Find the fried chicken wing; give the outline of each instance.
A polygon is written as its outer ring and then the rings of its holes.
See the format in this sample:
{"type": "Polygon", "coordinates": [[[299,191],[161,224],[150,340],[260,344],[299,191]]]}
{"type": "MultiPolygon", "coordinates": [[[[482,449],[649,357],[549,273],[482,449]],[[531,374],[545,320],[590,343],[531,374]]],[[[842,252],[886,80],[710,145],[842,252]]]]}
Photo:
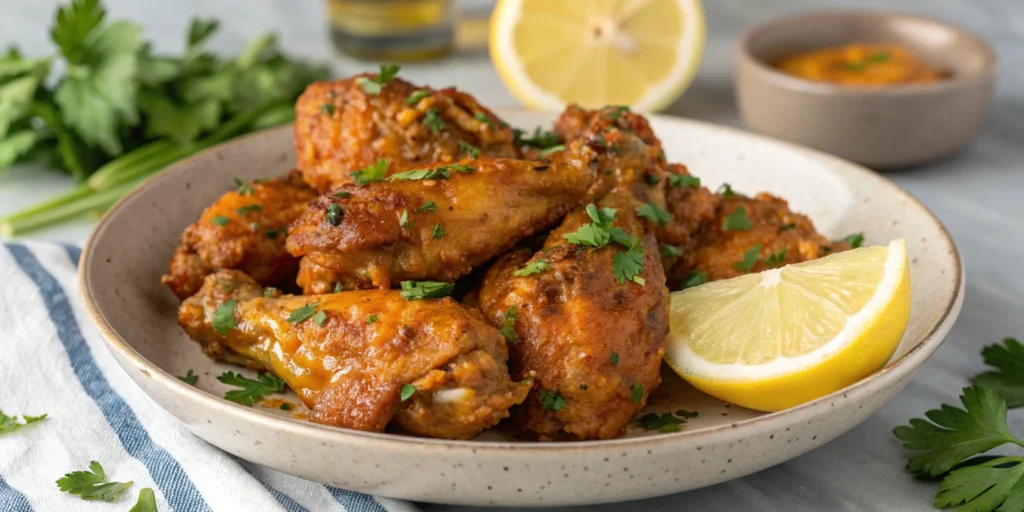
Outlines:
{"type": "Polygon", "coordinates": [[[398,78],[392,78],[375,94],[368,93],[361,85],[377,75],[362,75],[346,79],[312,83],[296,102],[295,143],[298,156],[298,166],[307,181],[322,193],[351,182],[350,173],[370,165],[382,158],[391,161],[389,172],[394,173],[414,168],[450,163],[470,154],[514,159],[517,155],[511,129],[492,112],[478,103],[472,96],[452,88],[438,90],[416,86],[398,78]]]}
{"type": "Polygon", "coordinates": [[[171,259],[169,273],[161,279],[182,300],[199,290],[205,276],[220,269],[241,269],[265,286],[292,279],[296,272],[299,261],[285,250],[287,226],[299,216],[316,196],[316,192],[305,183],[296,170],[283,177],[241,185],[238,190],[226,193],[204,211],[196,222],[188,227],[181,235],[181,242],[171,259]]]}
{"type": "Polygon", "coordinates": [[[588,164],[593,152],[555,154],[550,162],[496,159],[465,160],[443,171],[448,179],[396,180],[372,183],[364,187],[345,185],[315,201],[291,227],[287,247],[293,255],[306,257],[311,263],[337,273],[345,289],[362,288],[367,282],[384,289],[401,280],[453,281],[532,234],[552,226],[583,200],[595,174],[588,164]]]}
{"type": "Polygon", "coordinates": [[[543,439],[606,439],[618,436],[642,408],[649,394],[661,383],[659,373],[668,327],[668,295],[656,241],[633,211],[638,204],[628,193],[616,193],[601,200],[597,206],[617,209],[614,226],[639,238],[642,249],[641,283],[619,280],[614,269],[625,248],[613,242],[598,249],[570,243],[563,235],[573,233],[592,220],[582,208],[573,212],[549,236],[543,248],[531,257],[529,249],[518,249],[501,257],[487,273],[479,292],[480,308],[493,323],[512,333],[510,369],[514,378],[535,375],[536,385],[516,415],[518,425],[543,439]],[[515,275],[516,271],[545,262],[537,273],[515,275]]]}
{"type": "Polygon", "coordinates": [[[398,291],[372,290],[312,296],[281,296],[275,292],[264,298],[265,291],[253,279],[238,271],[223,271],[207,276],[200,291],[181,305],[177,319],[188,335],[200,343],[209,357],[243,359],[255,367],[261,366],[283,378],[311,410],[310,421],[360,430],[382,431],[389,422],[420,436],[467,439],[507,417],[509,408],[522,402],[533,383],[528,377],[517,383],[510,379],[506,365],[508,355],[504,338],[477,312],[448,299],[408,301],[398,291]],[[234,327],[217,331],[217,311],[232,298],[234,327]],[[297,321],[294,312],[310,305],[323,317],[310,314],[297,321]],[[411,384],[416,393],[402,401],[402,387],[411,384]]]}
{"type": "Polygon", "coordinates": [[[666,169],[668,172],[665,193],[665,208],[673,218],[664,225],[658,227],[657,237],[662,246],[663,262],[667,272],[683,257],[692,253],[713,221],[719,206],[720,197],[700,184],[700,180],[691,175],[684,164],[668,164],[666,169]]]}

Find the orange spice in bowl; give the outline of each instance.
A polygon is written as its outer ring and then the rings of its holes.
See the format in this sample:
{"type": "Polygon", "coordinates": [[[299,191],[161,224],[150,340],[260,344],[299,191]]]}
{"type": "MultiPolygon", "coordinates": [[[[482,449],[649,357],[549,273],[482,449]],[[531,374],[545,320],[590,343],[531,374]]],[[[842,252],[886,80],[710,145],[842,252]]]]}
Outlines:
{"type": "Polygon", "coordinates": [[[949,77],[949,73],[931,66],[903,45],[887,43],[885,44],[854,44],[817,50],[798,54],[783,58],[774,63],[773,67],[789,74],[808,80],[840,84],[885,86],[892,85],[930,83],[949,77]]]}

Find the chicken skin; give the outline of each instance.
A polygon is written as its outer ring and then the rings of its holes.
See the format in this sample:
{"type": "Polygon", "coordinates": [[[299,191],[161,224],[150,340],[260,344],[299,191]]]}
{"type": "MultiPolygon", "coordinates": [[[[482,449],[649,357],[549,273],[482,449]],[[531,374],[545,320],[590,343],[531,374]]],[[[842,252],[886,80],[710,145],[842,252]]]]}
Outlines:
{"type": "MultiPolygon", "coordinates": [[[[667,272],[674,267],[681,257],[691,254],[703,238],[705,232],[714,221],[721,200],[719,196],[705,187],[701,186],[699,179],[691,175],[684,164],[667,164],[667,179],[665,193],[665,206],[672,220],[657,228],[657,237],[660,243],[664,266],[667,272]]],[[[670,277],[670,289],[675,289],[671,285],[670,277]]]]}
{"type": "Polygon", "coordinates": [[[206,275],[221,269],[237,269],[245,272],[265,286],[292,280],[296,272],[299,261],[285,250],[287,226],[299,216],[316,196],[316,192],[305,183],[297,171],[292,171],[286,176],[268,180],[260,180],[241,185],[238,190],[227,192],[203,212],[197,221],[182,232],[180,244],[171,259],[169,273],[161,279],[180,299],[185,299],[199,290],[206,275]]]}
{"type": "Polygon", "coordinates": [[[510,370],[514,378],[536,377],[535,388],[515,415],[518,426],[542,439],[607,439],[619,436],[643,407],[650,392],[660,384],[660,368],[668,326],[668,295],[657,243],[634,212],[639,203],[626,192],[606,196],[596,206],[616,209],[613,226],[634,237],[643,267],[634,280],[619,279],[616,270],[627,249],[614,241],[598,249],[573,243],[564,237],[595,221],[583,208],[568,215],[562,225],[552,232],[541,250],[531,257],[529,249],[518,249],[501,257],[486,274],[478,295],[481,310],[510,340],[510,370]]]}
{"type": "Polygon", "coordinates": [[[349,173],[371,165],[380,158],[390,161],[389,172],[395,173],[410,169],[450,163],[466,156],[517,157],[511,129],[492,112],[481,105],[471,96],[452,88],[438,90],[417,86],[397,78],[389,79],[375,94],[363,87],[378,75],[362,75],[341,80],[317,82],[310,85],[296,102],[295,141],[299,167],[306,181],[323,193],[353,181],[349,173]]]}
{"type": "Polygon", "coordinates": [[[353,184],[345,185],[315,201],[291,226],[286,248],[294,255],[307,257],[311,263],[337,273],[344,290],[364,288],[369,284],[379,288],[387,288],[403,280],[453,281],[529,236],[553,225],[583,200],[594,179],[594,172],[588,164],[594,153],[585,148],[579,153],[562,152],[547,162],[484,158],[417,172],[430,174],[434,179],[394,179],[372,183],[362,187],[353,184]]]}
{"type": "Polygon", "coordinates": [[[223,271],[207,276],[201,290],[181,305],[177,319],[188,335],[200,343],[206,354],[217,359],[247,360],[250,367],[261,367],[281,377],[310,409],[309,420],[319,423],[367,431],[381,431],[391,422],[415,435],[466,440],[508,416],[509,408],[524,401],[533,381],[528,377],[517,383],[511,380],[506,366],[508,354],[504,338],[477,312],[463,307],[449,298],[407,301],[398,291],[372,290],[312,296],[282,296],[276,291],[267,292],[243,272],[223,271]],[[229,311],[233,320],[227,328],[223,323],[223,311],[229,311]],[[305,307],[308,314],[297,315],[305,307]]]}

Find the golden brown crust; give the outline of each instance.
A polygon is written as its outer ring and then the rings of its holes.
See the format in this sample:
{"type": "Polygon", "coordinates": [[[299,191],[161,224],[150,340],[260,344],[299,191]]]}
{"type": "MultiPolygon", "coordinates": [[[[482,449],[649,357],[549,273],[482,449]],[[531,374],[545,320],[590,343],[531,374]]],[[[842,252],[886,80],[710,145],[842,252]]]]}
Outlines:
{"type": "Polygon", "coordinates": [[[222,269],[237,269],[247,273],[264,286],[292,280],[299,262],[285,250],[286,227],[304,211],[307,203],[316,197],[315,191],[304,183],[296,170],[283,177],[249,183],[252,192],[241,193],[234,191],[227,192],[204,211],[196,222],[188,227],[181,235],[181,243],[171,260],[169,273],[161,279],[179,298],[184,299],[196,292],[207,274],[222,269]]]}
{"type": "MultiPolygon", "coordinates": [[[[666,186],[666,209],[673,217],[673,221],[663,226],[658,227],[657,236],[660,243],[673,246],[681,252],[683,257],[692,253],[696,246],[702,239],[704,232],[713,221],[717,212],[720,200],[719,196],[699,184],[691,185],[678,181],[678,177],[692,177],[685,165],[679,164],[667,164],[668,179],[666,186]]],[[[665,252],[663,259],[666,271],[670,270],[680,258],[665,252]]]]}
{"type": "Polygon", "coordinates": [[[382,158],[391,161],[390,173],[436,164],[450,163],[467,155],[465,143],[477,149],[485,156],[512,158],[517,156],[511,129],[492,112],[479,104],[474,98],[453,88],[434,90],[428,87],[419,87],[398,78],[390,79],[378,94],[369,94],[358,85],[359,80],[376,75],[362,75],[352,78],[312,83],[298,99],[296,105],[295,140],[299,167],[307,182],[323,193],[353,181],[349,173],[367,166],[382,158]],[[417,91],[426,91],[427,95],[412,103],[405,103],[417,91]],[[428,116],[439,118],[441,124],[424,123],[428,116]]]}
{"type": "Polygon", "coordinates": [[[207,348],[211,356],[231,352],[261,364],[285,380],[311,410],[310,421],[360,430],[382,431],[397,413],[399,426],[417,435],[458,439],[470,438],[508,415],[508,409],[524,400],[532,381],[512,382],[505,367],[508,354],[503,337],[478,314],[449,299],[407,301],[397,291],[371,290],[312,296],[262,296],[262,289],[249,277],[237,271],[222,271],[207,277],[200,292],[184,302],[179,311],[179,323],[188,335],[207,348]],[[213,318],[218,307],[232,297],[238,301],[233,314],[238,324],[223,336],[213,328],[213,318]],[[293,310],[314,303],[326,316],[320,325],[314,317],[295,323],[287,321],[293,310]],[[401,388],[408,383],[418,388],[412,398],[401,401],[401,388]]]}

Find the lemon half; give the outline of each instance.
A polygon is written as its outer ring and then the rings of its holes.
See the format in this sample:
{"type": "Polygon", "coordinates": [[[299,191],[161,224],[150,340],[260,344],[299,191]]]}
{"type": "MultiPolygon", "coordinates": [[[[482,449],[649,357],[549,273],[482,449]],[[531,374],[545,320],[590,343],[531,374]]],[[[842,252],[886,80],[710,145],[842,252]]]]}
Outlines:
{"type": "Polygon", "coordinates": [[[699,0],[500,0],[491,17],[490,53],[503,81],[517,99],[530,107],[543,110],[558,110],[568,103],[575,103],[588,108],[597,108],[606,105],[627,105],[638,111],[655,111],[665,108],[684,92],[696,73],[702,57],[706,32],[704,14],[699,0]]]}
{"type": "Polygon", "coordinates": [[[881,368],[895,352],[907,326],[910,312],[910,279],[904,240],[896,240],[885,246],[859,248],[820,259],[711,283],[671,294],[670,323],[666,361],[681,377],[709,395],[744,407],[764,411],[775,411],[798,405],[846,387],[881,368]]]}

